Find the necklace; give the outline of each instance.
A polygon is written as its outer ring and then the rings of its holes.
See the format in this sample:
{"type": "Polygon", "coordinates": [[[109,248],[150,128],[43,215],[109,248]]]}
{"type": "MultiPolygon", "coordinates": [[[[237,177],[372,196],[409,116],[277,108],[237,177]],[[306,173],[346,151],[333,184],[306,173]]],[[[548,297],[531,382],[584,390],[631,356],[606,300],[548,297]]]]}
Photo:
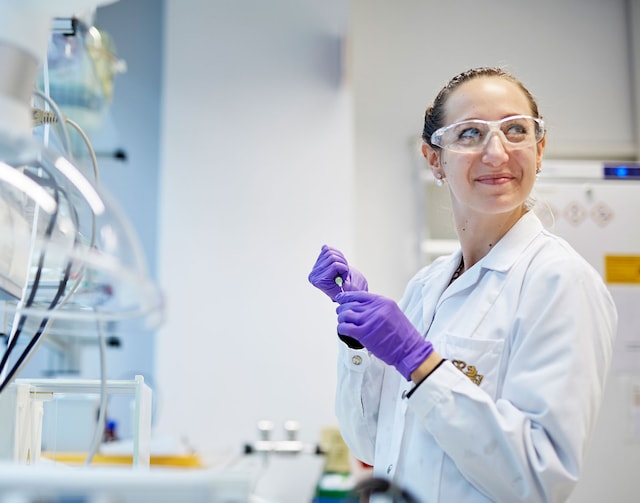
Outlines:
{"type": "Polygon", "coordinates": [[[451,279],[451,283],[454,281],[463,273],[464,269],[464,258],[462,257],[459,265],[453,274],[451,279]]]}

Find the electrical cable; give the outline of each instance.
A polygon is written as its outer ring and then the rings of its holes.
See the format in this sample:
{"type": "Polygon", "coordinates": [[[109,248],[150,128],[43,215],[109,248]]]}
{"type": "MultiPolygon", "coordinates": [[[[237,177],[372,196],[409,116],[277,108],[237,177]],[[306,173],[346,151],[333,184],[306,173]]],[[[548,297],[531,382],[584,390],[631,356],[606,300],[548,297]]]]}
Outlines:
{"type": "MultiPolygon", "coordinates": [[[[51,317],[44,317],[42,320],[38,329],[18,358],[16,362],[0,385],[0,394],[23,367],[26,359],[29,354],[33,354],[32,350],[39,342],[45,334],[51,321],[51,317]]],[[[51,310],[57,307],[58,301],[62,295],[66,286],[70,273],[71,264],[69,262],[64,275],[64,279],[60,282],[58,290],[48,309],[51,310]]],[[[5,356],[9,355],[11,351],[9,349],[5,352],[5,356]]],[[[21,319],[27,319],[24,314],[21,319]]],[[[16,341],[18,338],[17,336],[12,340],[16,341]]],[[[19,327],[20,332],[23,327],[19,327]]]]}
{"type": "MultiPolygon", "coordinates": [[[[25,365],[34,353],[34,349],[39,346],[51,322],[50,317],[44,317],[41,321],[40,326],[18,358],[16,362],[0,385],[0,394],[25,365]]],[[[63,296],[70,279],[72,262],[68,261],[61,281],[53,298],[49,304],[48,310],[63,307],[80,284],[81,276],[75,283],[69,291],[63,296]]],[[[70,203],[69,197],[46,169],[42,168],[49,177],[49,183],[45,180],[32,173],[25,172],[25,175],[35,180],[43,187],[49,187],[54,191],[56,203],[60,202],[60,194],[70,203]]],[[[23,330],[27,315],[22,314],[17,327],[0,363],[0,370],[4,371],[8,358],[15,348],[16,343],[23,330]]],[[[40,256],[38,267],[29,298],[26,303],[27,308],[32,305],[40,280],[44,257],[44,249],[40,256]]],[[[77,229],[79,220],[76,210],[71,206],[71,215],[77,229]]],[[[51,237],[54,222],[50,222],[45,235],[47,239],[51,237]]],[[[57,209],[52,218],[57,217],[57,209]]]]}
{"type": "MultiPolygon", "coordinates": [[[[3,356],[0,362],[0,373],[3,373],[9,358],[15,347],[17,341],[21,333],[27,318],[26,314],[21,314],[16,328],[13,335],[9,340],[3,356]]],[[[29,296],[26,302],[26,309],[32,306],[40,281],[44,263],[45,251],[41,251],[36,272],[29,296]]],[[[49,221],[45,233],[45,239],[50,239],[52,235],[54,227],[58,217],[59,209],[59,205],[56,204],[56,208],[49,221]]],[[[0,387],[0,394],[9,380],[6,376],[0,387]]],[[[59,203],[59,192],[55,190],[54,197],[56,202],[59,203]]]]}
{"type": "MultiPolygon", "coordinates": [[[[54,112],[33,108],[34,123],[39,124],[63,123],[62,130],[66,146],[70,149],[71,141],[65,126],[69,124],[78,132],[88,148],[92,161],[94,176],[98,179],[97,159],[89,140],[78,124],[64,116],[55,102],[49,97],[38,91],[33,93],[42,99],[52,108],[54,112]]],[[[26,362],[26,356],[40,340],[44,334],[49,324],[49,317],[44,317],[38,329],[12,369],[0,384],[0,394],[26,362]]],[[[0,362],[0,373],[4,372],[9,357],[13,351],[26,321],[26,315],[21,315],[18,321],[16,329],[8,341],[8,345],[0,362]]],[[[44,250],[40,256],[38,266],[29,297],[25,303],[28,309],[33,303],[40,281],[44,260],[44,250]]],[[[68,262],[64,277],[53,300],[48,309],[52,310],[57,304],[69,280],[71,264],[68,262]]],[[[45,232],[45,238],[50,240],[58,214],[58,208],[52,216],[45,232]]],[[[95,215],[92,215],[93,221],[90,243],[92,247],[95,242],[95,215]]],[[[56,203],[59,203],[59,193],[62,189],[56,184],[54,191],[56,203]]],[[[73,290],[76,290],[81,280],[81,273],[73,290]]],[[[77,214],[74,210],[74,224],[78,225],[77,214]]],[[[55,183],[51,173],[46,173],[51,177],[52,183],[55,183]]],[[[24,173],[32,178],[36,178],[28,173],[24,173]]],[[[73,293],[69,292],[67,299],[73,293]]],[[[71,202],[67,196],[67,201],[71,202]]]]}
{"type": "MultiPolygon", "coordinates": [[[[41,123],[47,125],[47,124],[56,123],[60,126],[59,129],[61,133],[65,152],[68,156],[72,156],[72,148],[69,133],[65,126],[66,123],[64,115],[55,101],[49,96],[38,90],[33,91],[34,96],[44,101],[46,105],[50,107],[51,111],[45,110],[41,117],[48,119],[41,123]],[[51,113],[53,113],[53,121],[52,118],[51,113]]],[[[34,119],[36,119],[36,114],[34,114],[34,119]]],[[[34,123],[36,126],[41,124],[34,123]]]]}
{"type": "MultiPolygon", "coordinates": [[[[95,181],[99,184],[99,177],[98,160],[89,138],[76,122],[63,115],[56,103],[49,97],[41,93],[36,93],[51,106],[54,112],[33,108],[33,115],[34,125],[57,123],[62,123],[62,128],[69,155],[72,155],[70,138],[66,126],[70,125],[79,134],[85,145],[90,157],[95,181]]],[[[101,443],[106,424],[107,393],[106,384],[107,380],[106,371],[106,341],[101,322],[97,321],[99,355],[100,359],[100,401],[98,418],[92,441],[84,465],[89,465],[97,452],[101,443]]],[[[96,222],[96,216],[92,213],[93,224],[91,232],[90,247],[94,246],[95,242],[96,222]]]]}
{"type": "MultiPolygon", "coordinates": [[[[24,288],[23,295],[27,298],[25,303],[24,297],[18,305],[11,336],[7,341],[7,346],[0,362],[0,376],[5,371],[8,362],[25,327],[29,309],[35,301],[37,292],[41,284],[47,246],[51,241],[54,229],[59,217],[58,204],[47,224],[44,235],[44,245],[40,253],[34,278],[31,284],[29,294],[24,288]]],[[[67,126],[74,127],[87,146],[93,166],[96,183],[98,179],[98,171],[96,155],[87,136],[77,124],[63,115],[57,105],[48,95],[36,90],[34,95],[44,101],[53,111],[35,109],[34,114],[34,124],[45,124],[45,146],[49,140],[49,124],[58,124],[64,147],[69,157],[73,158],[70,138],[67,126]]],[[[101,383],[100,392],[101,396],[99,420],[86,464],[90,462],[99,446],[106,419],[106,341],[103,331],[102,322],[98,319],[98,336],[100,352],[100,377],[101,383]]],[[[42,342],[52,322],[51,316],[45,315],[41,320],[39,327],[14,365],[0,384],[0,393],[11,383],[15,376],[29,360],[42,342]]],[[[47,308],[50,311],[61,308],[78,288],[84,273],[79,274],[79,278],[65,295],[69,283],[73,263],[70,259],[67,263],[57,289],[47,308]]],[[[56,183],[54,177],[47,172],[53,185],[56,203],[60,202],[60,194],[65,192],[56,183]]],[[[95,245],[96,227],[96,216],[93,212],[90,245],[92,249],[95,245]]],[[[69,202],[74,219],[75,228],[79,230],[77,211],[65,193],[64,198],[69,202]]],[[[45,57],[44,66],[44,79],[47,92],[49,87],[47,62],[45,57]]],[[[36,230],[39,211],[33,215],[36,230]]],[[[79,242],[76,234],[74,246],[79,242]]]]}
{"type": "MultiPolygon", "coordinates": [[[[98,320],[98,341],[100,360],[100,401],[98,418],[92,441],[85,462],[86,466],[91,463],[100,446],[106,423],[107,392],[106,387],[107,380],[106,371],[106,339],[103,332],[101,322],[98,320]]],[[[17,360],[5,379],[0,385],[0,394],[28,362],[42,342],[51,322],[51,318],[45,317],[42,321],[39,328],[17,360]]],[[[73,287],[60,302],[60,299],[69,281],[72,263],[68,262],[65,271],[64,278],[61,282],[54,298],[50,304],[49,309],[60,308],[67,302],[82,280],[82,273],[73,287]]],[[[95,179],[99,180],[97,164],[97,159],[87,136],[75,122],[65,118],[64,123],[70,125],[76,129],[87,146],[93,165],[95,179]]],[[[34,108],[34,117],[38,116],[42,120],[50,123],[58,121],[57,114],[34,108]]],[[[95,214],[92,214],[93,224],[91,228],[90,248],[95,245],[95,237],[96,227],[95,214]]],[[[78,215],[71,204],[74,223],[78,228],[78,215]]],[[[62,192],[66,200],[70,201],[64,190],[57,186],[54,193],[62,192]]],[[[30,298],[32,302],[38,282],[34,282],[30,298]]],[[[42,267],[42,256],[36,276],[39,283],[39,278],[42,267]]],[[[4,353],[6,359],[12,351],[13,346],[4,353]]],[[[18,334],[22,331],[23,323],[19,327],[18,334]]],[[[13,341],[17,341],[17,337],[14,337],[13,341]]]]}
{"type": "MultiPolygon", "coordinates": [[[[60,300],[60,295],[65,289],[69,281],[71,263],[68,263],[65,278],[58,288],[58,293],[51,305],[50,309],[54,307],[60,308],[67,303],[69,299],[77,289],[83,279],[80,273],[75,282],[69,289],[64,297],[60,300]]],[[[48,323],[42,323],[40,332],[36,334],[36,340],[33,340],[30,346],[20,358],[18,362],[11,371],[12,376],[3,379],[2,389],[11,382],[13,376],[17,374],[33,355],[34,343],[38,341],[44,334],[48,328],[48,323]],[[28,350],[32,351],[27,360],[25,357],[28,350]]],[[[52,189],[56,195],[56,201],[59,202],[58,194],[61,194],[66,200],[70,202],[69,198],[65,191],[51,177],[51,183],[49,183],[41,177],[26,170],[24,174],[43,187],[48,187],[52,189]]],[[[8,342],[15,341],[21,335],[24,323],[20,322],[19,314],[24,303],[24,297],[16,309],[16,322],[15,327],[8,342]]],[[[74,207],[71,206],[71,216],[77,229],[79,219],[74,207]]],[[[5,352],[5,363],[15,347],[15,342],[5,352]]],[[[32,296],[34,291],[33,288],[37,288],[37,283],[34,282],[32,289],[32,296]]],[[[48,172],[47,175],[52,176],[48,172]]]]}
{"type": "Polygon", "coordinates": [[[96,183],[99,183],[99,175],[97,155],[96,154],[87,135],[77,123],[67,117],[65,117],[66,124],[71,125],[81,137],[86,146],[92,162],[93,172],[96,183]]]}
{"type": "Polygon", "coordinates": [[[101,321],[97,321],[97,325],[99,346],[100,368],[100,398],[98,419],[93,438],[89,448],[88,453],[84,462],[85,465],[90,465],[102,442],[106,424],[107,395],[106,356],[106,340],[103,331],[101,321]]]}

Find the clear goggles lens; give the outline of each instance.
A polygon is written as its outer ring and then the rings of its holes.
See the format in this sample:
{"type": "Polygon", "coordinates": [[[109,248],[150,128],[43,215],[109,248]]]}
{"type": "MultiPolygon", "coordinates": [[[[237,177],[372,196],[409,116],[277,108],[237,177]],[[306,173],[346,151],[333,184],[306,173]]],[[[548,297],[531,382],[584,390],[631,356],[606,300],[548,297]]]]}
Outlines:
{"type": "Polygon", "coordinates": [[[500,136],[505,146],[511,149],[520,149],[534,145],[542,140],[545,132],[543,120],[525,115],[518,115],[509,117],[496,121],[468,120],[452,124],[435,131],[431,137],[432,144],[447,150],[458,152],[475,152],[482,151],[489,140],[492,132],[500,136]]]}

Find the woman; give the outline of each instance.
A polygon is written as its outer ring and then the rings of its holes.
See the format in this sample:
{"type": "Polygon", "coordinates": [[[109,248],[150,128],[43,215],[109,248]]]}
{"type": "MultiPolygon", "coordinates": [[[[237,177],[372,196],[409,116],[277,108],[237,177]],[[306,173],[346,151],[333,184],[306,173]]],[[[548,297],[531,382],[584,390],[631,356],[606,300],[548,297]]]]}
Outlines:
{"type": "Polygon", "coordinates": [[[530,196],[541,162],[546,140],[544,126],[534,99],[520,81],[500,68],[476,68],[458,75],[443,88],[425,114],[422,151],[439,185],[447,183],[461,249],[449,256],[439,258],[413,276],[399,305],[387,298],[368,292],[365,277],[349,265],[339,250],[324,246],[308,279],[338,303],[338,332],[341,337],[336,409],[342,435],[356,457],[374,466],[374,475],[389,478],[423,502],[565,502],[578,479],[587,442],[595,424],[612,353],[617,317],[612,300],[598,273],[563,240],[547,232],[530,207],[530,196]]]}

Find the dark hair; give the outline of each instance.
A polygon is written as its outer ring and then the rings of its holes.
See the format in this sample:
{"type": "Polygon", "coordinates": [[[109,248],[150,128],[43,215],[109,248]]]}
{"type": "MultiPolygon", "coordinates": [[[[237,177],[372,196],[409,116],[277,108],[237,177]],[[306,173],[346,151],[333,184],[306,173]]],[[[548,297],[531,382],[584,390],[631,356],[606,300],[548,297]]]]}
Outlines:
{"type": "Polygon", "coordinates": [[[470,69],[455,76],[441,89],[432,104],[428,106],[425,112],[422,139],[434,148],[439,148],[431,143],[431,135],[438,129],[446,125],[444,122],[445,108],[446,103],[450,95],[462,84],[476,78],[483,77],[496,77],[503,78],[517,85],[523,92],[530,103],[532,115],[537,118],[540,117],[537,104],[533,96],[520,80],[507,71],[497,67],[478,67],[470,69]]]}

